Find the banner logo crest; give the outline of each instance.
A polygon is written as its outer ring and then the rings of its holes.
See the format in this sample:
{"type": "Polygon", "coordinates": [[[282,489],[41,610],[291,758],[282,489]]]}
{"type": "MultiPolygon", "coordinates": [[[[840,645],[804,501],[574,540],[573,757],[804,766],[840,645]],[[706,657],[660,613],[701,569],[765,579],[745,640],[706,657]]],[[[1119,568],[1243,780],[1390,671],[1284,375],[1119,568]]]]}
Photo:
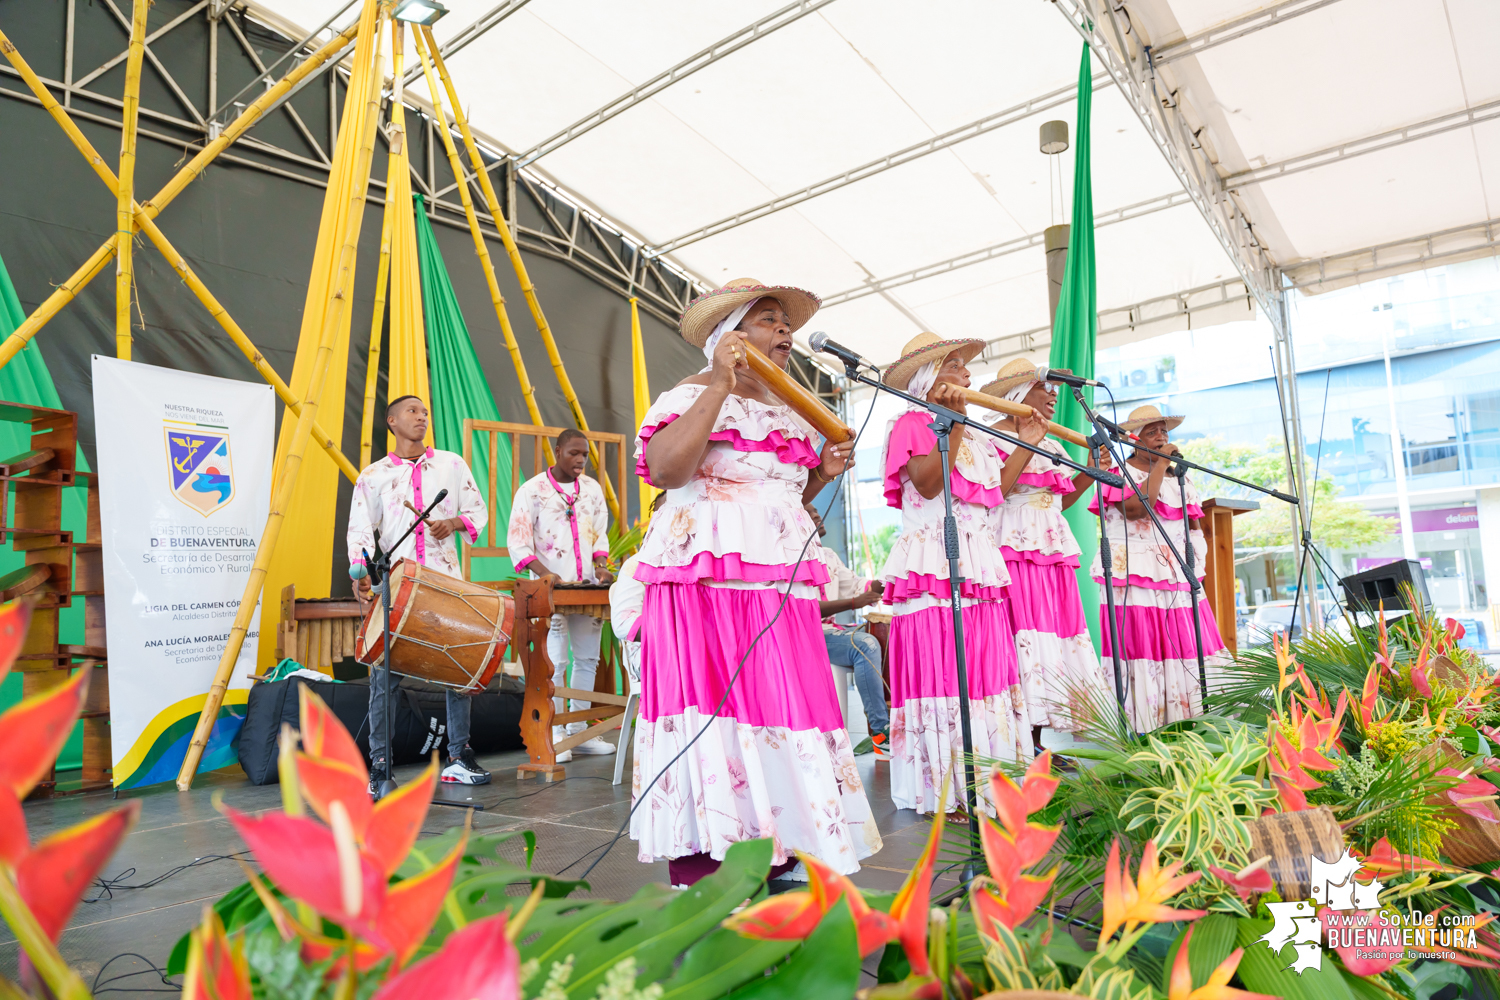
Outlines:
{"type": "Polygon", "coordinates": [[[206,517],[230,503],[234,496],[234,481],[228,432],[220,430],[204,433],[197,428],[168,425],[164,428],[169,469],[169,480],[173,494],[182,502],[206,517]]]}

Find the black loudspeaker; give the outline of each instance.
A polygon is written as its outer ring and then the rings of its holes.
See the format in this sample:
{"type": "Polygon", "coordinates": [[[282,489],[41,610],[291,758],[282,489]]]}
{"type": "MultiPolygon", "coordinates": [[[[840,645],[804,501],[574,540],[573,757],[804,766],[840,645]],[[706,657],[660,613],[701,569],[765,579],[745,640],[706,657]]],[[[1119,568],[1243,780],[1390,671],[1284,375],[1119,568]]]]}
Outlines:
{"type": "Polygon", "coordinates": [[[1373,613],[1379,610],[1412,610],[1408,604],[1408,590],[1414,593],[1422,608],[1430,608],[1431,602],[1423,570],[1418,560],[1402,559],[1342,578],[1340,582],[1344,590],[1347,605],[1351,611],[1365,611],[1373,613]]]}

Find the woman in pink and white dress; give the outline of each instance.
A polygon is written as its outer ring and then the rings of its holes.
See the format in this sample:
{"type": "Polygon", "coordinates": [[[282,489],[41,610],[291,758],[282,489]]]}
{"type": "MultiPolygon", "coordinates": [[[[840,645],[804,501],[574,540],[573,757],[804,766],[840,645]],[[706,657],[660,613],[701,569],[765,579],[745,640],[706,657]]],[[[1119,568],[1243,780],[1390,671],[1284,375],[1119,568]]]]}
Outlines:
{"type": "MultiPolygon", "coordinates": [[[[1002,462],[992,437],[955,427],[950,437],[949,468],[944,469],[927,410],[913,408],[891,423],[883,464],[885,501],[902,511],[902,526],[884,566],[885,600],[893,609],[889,643],[891,692],[891,786],[893,802],[900,808],[934,813],[940,789],[956,754],[963,754],[949,571],[943,535],[944,508],[942,476],[950,475],[963,581],[960,590],[965,639],[969,707],[974,754],[983,758],[1015,760],[1024,756],[1025,707],[1019,684],[1014,638],[1004,608],[1004,587],[1011,581],[996,537],[997,509],[1004,501],[1001,488],[1002,462]]],[[[984,349],[983,340],[948,340],[923,332],[907,344],[900,359],[887,370],[883,381],[918,398],[962,411],[965,404],[955,389],[970,385],[966,363],[984,349]]],[[[962,791],[955,784],[948,801],[962,801],[962,791]]]]}
{"type": "MultiPolygon", "coordinates": [[[[1032,729],[1033,749],[1041,753],[1041,728],[1075,731],[1092,706],[1109,707],[1112,685],[1108,683],[1089,634],[1076,577],[1081,551],[1062,513],[1080,499],[1094,481],[1084,472],[1070,478],[1064,465],[1005,442],[996,442],[1003,461],[1002,482],[1006,502],[1000,509],[999,543],[1010,575],[1005,606],[1015,637],[1020,674],[1032,729]]],[[[980,389],[982,393],[1031,406],[1039,415],[1031,418],[1006,417],[993,425],[1055,456],[1067,457],[1062,445],[1046,434],[1056,403],[1055,391],[1035,378],[1035,365],[1017,358],[1001,368],[996,379],[980,389]]]]}
{"type": "Polygon", "coordinates": [[[828,580],[813,522],[802,506],[844,470],[853,449],[849,443],[815,448],[816,431],[768,391],[745,364],[746,351],[757,348],[784,369],[789,363],[793,332],[811,317],[820,300],[799,289],[739,279],[694,301],[680,322],[684,338],[708,355],[710,366],[657,398],[638,431],[637,473],[668,491],[643,540],[635,577],[646,585],[638,630],[641,643],[641,702],[636,732],[633,798],[647,795],[630,824],[640,860],[669,859],[673,885],[689,885],[717,868],[730,844],[754,837],[774,840],[772,876],[791,870],[800,850],[847,874],[881,846],[841,716],[819,616],[819,587],[828,580]]]}
{"type": "MultiPolygon", "coordinates": [[[[1105,505],[1105,526],[1110,545],[1115,612],[1127,689],[1126,710],[1134,729],[1144,733],[1203,712],[1193,621],[1193,603],[1187,579],[1171,549],[1183,550],[1184,516],[1192,539],[1194,573],[1200,580],[1204,577],[1206,543],[1198,524],[1203,515],[1198,492],[1190,480],[1185,483],[1185,497],[1168,471],[1169,461],[1137,450],[1120,470],[1140,485],[1169,535],[1171,546],[1162,538],[1133,489],[1101,486],[1089,509],[1097,512],[1101,497],[1105,505]]],[[[1167,435],[1185,419],[1181,416],[1164,417],[1154,405],[1137,407],[1120,426],[1136,434],[1140,443],[1157,451],[1176,452],[1167,435]]],[[[1212,670],[1230,659],[1206,597],[1200,597],[1198,604],[1206,666],[1212,670]]],[[[1111,657],[1106,604],[1101,600],[1103,656],[1111,657]]],[[[1096,554],[1091,572],[1102,583],[1102,567],[1096,554]]]]}

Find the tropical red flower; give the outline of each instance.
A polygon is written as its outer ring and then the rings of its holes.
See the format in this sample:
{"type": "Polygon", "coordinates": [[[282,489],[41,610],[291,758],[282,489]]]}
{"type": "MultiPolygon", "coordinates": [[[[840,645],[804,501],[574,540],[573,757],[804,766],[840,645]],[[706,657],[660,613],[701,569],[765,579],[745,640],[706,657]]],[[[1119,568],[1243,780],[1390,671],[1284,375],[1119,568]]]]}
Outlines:
{"type": "Polygon", "coordinates": [[[18,599],[0,606],[0,682],[4,679],[20,652],[28,632],[32,609],[30,603],[18,599]]]}
{"type": "Polygon", "coordinates": [[[1497,821],[1493,806],[1497,791],[1496,786],[1488,781],[1474,775],[1472,769],[1461,772],[1453,768],[1442,768],[1437,772],[1439,776],[1453,778],[1457,783],[1446,791],[1447,797],[1462,811],[1483,821],[1493,823],[1497,821]]]}
{"type": "Polygon", "coordinates": [[[1368,855],[1362,857],[1355,854],[1361,861],[1363,869],[1374,875],[1407,873],[1424,870],[1441,871],[1446,867],[1437,862],[1414,855],[1401,854],[1395,850],[1386,838],[1382,837],[1374,846],[1368,855]]]}
{"type": "Polygon", "coordinates": [[[928,951],[928,924],[933,870],[944,826],[949,779],[945,778],[940,794],[937,808],[923,853],[903,884],[891,906],[890,915],[897,925],[897,935],[912,971],[913,977],[931,977],[932,971],[928,951]]]}
{"type": "Polygon", "coordinates": [[[231,946],[221,920],[212,907],[205,905],[203,923],[192,932],[183,984],[182,1000],[252,1000],[252,992],[247,964],[239,949],[231,946]]]}
{"type": "Polygon", "coordinates": [[[1196,919],[1206,914],[1207,910],[1180,910],[1164,906],[1165,901],[1202,878],[1201,871],[1181,876],[1176,874],[1185,862],[1175,861],[1163,868],[1158,866],[1154,841],[1148,840],[1144,848],[1136,880],[1130,878],[1128,858],[1121,860],[1118,836],[1113,843],[1106,863],[1103,896],[1103,917],[1099,940],[1101,950],[1122,925],[1127,936],[1140,924],[1196,919]]]}
{"type": "MultiPolygon", "coordinates": [[[[132,800],[125,805],[48,836],[19,857],[3,859],[3,864],[12,871],[20,894],[49,938],[56,942],[81,897],[133,825],[140,811],[140,800],[132,800]]],[[[22,841],[27,837],[18,803],[14,811],[22,841]]],[[[7,789],[0,789],[0,800],[14,801],[7,789]]],[[[0,716],[0,727],[8,721],[0,716]]]]}
{"type": "Polygon", "coordinates": [[[501,913],[471,923],[449,935],[441,949],[388,981],[374,995],[373,1000],[516,1000],[520,995],[518,953],[506,934],[507,913],[501,913]]]}
{"type": "Polygon", "coordinates": [[[1189,954],[1189,949],[1193,928],[1189,926],[1178,949],[1169,981],[1169,1000],[1278,1000],[1274,995],[1259,994],[1227,986],[1244,953],[1244,948],[1237,948],[1212,972],[1204,986],[1193,990],[1189,954]]]}
{"type": "Polygon", "coordinates": [[[840,899],[847,898],[857,929],[860,953],[863,957],[899,937],[896,923],[888,914],[872,909],[852,882],[817,859],[799,852],[798,857],[806,867],[809,877],[809,891],[778,893],[723,920],[723,926],[749,938],[760,940],[805,940],[840,899]]]}
{"type": "Polygon", "coordinates": [[[1274,888],[1274,882],[1267,867],[1262,864],[1257,866],[1253,865],[1235,873],[1216,866],[1209,866],[1208,869],[1213,875],[1232,887],[1242,900],[1248,905],[1254,895],[1267,892],[1274,888]]]}
{"type": "Polygon", "coordinates": [[[1060,781],[1050,775],[1051,751],[1042,753],[1031,766],[1019,788],[1004,774],[997,770],[991,775],[991,790],[1000,825],[985,819],[980,825],[981,843],[988,869],[988,878],[976,880],[970,895],[981,935],[994,938],[994,923],[1014,929],[1041,905],[1057,876],[1056,866],[1046,875],[1024,874],[1024,870],[1040,862],[1055,843],[1062,827],[1030,823],[1027,817],[1048,804],[1060,781]]]}
{"type": "Polygon", "coordinates": [[[26,698],[6,711],[0,718],[0,788],[7,789],[17,800],[23,800],[49,770],[72,732],[74,724],[83,707],[92,670],[80,669],[65,683],[26,698]]]}

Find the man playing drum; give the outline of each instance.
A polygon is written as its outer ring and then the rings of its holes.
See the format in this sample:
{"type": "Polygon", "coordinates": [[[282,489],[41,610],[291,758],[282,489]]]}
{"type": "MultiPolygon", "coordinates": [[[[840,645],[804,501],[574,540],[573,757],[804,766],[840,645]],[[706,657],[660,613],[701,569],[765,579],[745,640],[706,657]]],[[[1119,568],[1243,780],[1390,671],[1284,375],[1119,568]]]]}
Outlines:
{"type": "MultiPolygon", "coordinates": [[[[555,440],[556,464],[521,485],[513,498],[507,543],[516,571],[529,571],[538,578],[552,577],[553,583],[585,583],[607,588],[614,580],[608,570],[608,509],[600,483],[584,473],[589,457],[587,438],[578,430],[566,429],[555,440]]],[[[554,666],[553,685],[564,686],[570,649],[573,666],[571,687],[579,690],[593,690],[600,651],[602,618],[584,614],[557,614],[552,617],[548,637],[548,655],[554,666]]],[[[616,748],[597,736],[576,746],[577,753],[610,755],[616,748]]],[[[587,728],[586,721],[553,728],[554,743],[587,728]]],[[[576,712],[589,708],[589,702],[574,699],[569,706],[576,712]]],[[[570,761],[572,750],[557,754],[558,763],[570,761]]],[[[562,711],[562,699],[554,700],[557,710],[562,711]]]]}
{"type": "MultiPolygon", "coordinates": [[[[376,532],[388,542],[401,537],[417,518],[411,508],[422,511],[442,489],[448,492],[423,525],[419,525],[391,555],[393,561],[407,559],[456,578],[462,576],[455,535],[462,531],[472,543],[488,521],[486,505],[471,472],[460,455],[425,446],[430,414],[420,397],[406,395],[389,403],[386,422],[397,443],[394,450],[362,471],[354,487],[346,538],[351,566],[364,563],[364,552],[374,552],[376,532]]],[[[442,781],[481,785],[490,781],[490,773],[480,767],[469,744],[471,697],[450,688],[446,694],[448,749],[442,781]]],[[[380,680],[384,672],[371,670],[369,705],[370,787],[372,797],[390,774],[385,738],[388,697],[380,680]]],[[[367,612],[373,598],[368,576],[355,580],[355,592],[367,612]]]]}

